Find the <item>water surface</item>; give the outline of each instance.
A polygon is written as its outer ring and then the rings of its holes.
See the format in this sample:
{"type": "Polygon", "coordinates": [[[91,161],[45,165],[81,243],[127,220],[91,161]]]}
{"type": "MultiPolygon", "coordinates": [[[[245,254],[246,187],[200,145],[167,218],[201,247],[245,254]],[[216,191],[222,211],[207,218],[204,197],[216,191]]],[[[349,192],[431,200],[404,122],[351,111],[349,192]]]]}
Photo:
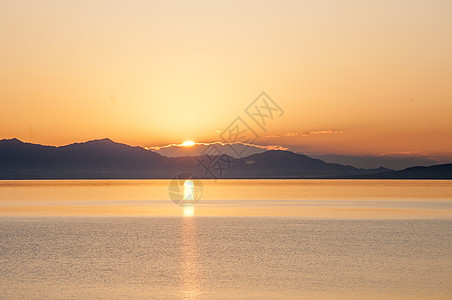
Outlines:
{"type": "MultiPolygon", "coordinates": [[[[214,180],[202,180],[203,196],[195,208],[195,216],[284,216],[351,218],[452,218],[452,181],[390,180],[214,180]]],[[[169,180],[72,180],[44,181],[0,181],[0,215],[74,216],[182,216],[182,209],[171,202],[168,195],[169,180]]]]}
{"type": "Polygon", "coordinates": [[[0,181],[0,298],[11,299],[149,298],[166,299],[194,298],[209,299],[452,299],[452,184],[448,181],[425,181],[261,180],[243,181],[237,180],[203,181],[204,195],[195,208],[193,217],[183,217],[183,210],[169,200],[166,180],[110,180],[106,181],[0,181]]]}

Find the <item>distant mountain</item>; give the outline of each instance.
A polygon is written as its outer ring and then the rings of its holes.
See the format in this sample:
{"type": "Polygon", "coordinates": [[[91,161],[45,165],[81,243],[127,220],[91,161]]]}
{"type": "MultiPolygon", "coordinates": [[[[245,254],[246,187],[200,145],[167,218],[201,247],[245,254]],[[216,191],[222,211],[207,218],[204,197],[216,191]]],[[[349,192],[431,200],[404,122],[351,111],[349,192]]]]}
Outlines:
{"type": "Polygon", "coordinates": [[[139,147],[133,147],[123,144],[116,143],[108,139],[96,140],[83,143],[77,143],[60,147],[45,146],[34,144],[24,143],[16,139],[0,140],[0,179],[39,179],[46,178],[53,179],[76,178],[153,178],[158,177],[159,171],[166,165],[168,159],[158,154],[139,147]]]}
{"type": "Polygon", "coordinates": [[[278,146],[262,146],[245,144],[238,142],[232,143],[233,147],[227,144],[224,144],[220,142],[216,142],[214,143],[196,143],[195,145],[188,147],[184,147],[180,144],[173,144],[165,146],[159,147],[149,147],[149,149],[164,156],[169,157],[192,156],[199,156],[203,154],[203,152],[213,145],[223,153],[227,155],[236,158],[242,157],[236,153],[242,153],[242,156],[248,156],[252,154],[262,153],[272,149],[283,148],[278,146]]]}
{"type": "Polygon", "coordinates": [[[443,164],[430,166],[426,167],[422,166],[412,167],[399,171],[395,171],[383,172],[375,174],[370,174],[363,176],[358,176],[354,178],[359,178],[361,177],[371,179],[452,179],[452,163],[450,164],[443,164]]]}
{"type": "MultiPolygon", "coordinates": [[[[382,167],[394,170],[401,170],[415,166],[429,166],[437,164],[443,164],[452,162],[452,155],[443,153],[434,153],[430,154],[418,152],[398,152],[379,154],[348,155],[331,153],[322,154],[312,153],[304,153],[298,150],[296,154],[306,155],[313,158],[319,159],[325,162],[352,166],[359,169],[377,169],[382,167]]],[[[213,145],[224,154],[236,158],[265,152],[269,150],[290,150],[278,145],[270,145],[244,144],[239,142],[233,143],[233,146],[219,142],[213,143],[195,143],[193,146],[185,147],[181,144],[172,144],[161,146],[150,147],[146,148],[167,157],[194,156],[202,155],[207,149],[213,145]],[[236,154],[241,152],[241,155],[236,154]]]]}
{"type": "Polygon", "coordinates": [[[369,168],[386,167],[395,170],[402,170],[414,166],[429,166],[437,164],[447,163],[451,161],[450,156],[441,161],[441,157],[435,154],[435,158],[429,156],[425,154],[417,153],[387,153],[389,154],[377,155],[351,155],[329,154],[307,154],[311,157],[320,159],[326,162],[343,164],[347,165],[351,165],[358,168],[369,168]]]}
{"type": "Polygon", "coordinates": [[[324,161],[288,151],[278,150],[270,150],[263,153],[255,154],[237,160],[233,167],[229,172],[225,174],[225,178],[312,178],[331,177],[345,175],[369,174],[388,171],[390,170],[384,168],[378,169],[360,169],[348,166],[338,164],[326,163],[324,161]]]}
{"type": "MultiPolygon", "coordinates": [[[[0,179],[108,179],[171,178],[180,173],[194,173],[201,178],[210,178],[199,165],[200,160],[211,160],[219,157],[166,157],[146,149],[113,142],[109,139],[94,140],[83,143],[77,143],[59,147],[41,145],[22,142],[16,139],[0,140],[0,179]]],[[[414,176],[413,173],[402,173],[407,170],[396,172],[384,168],[372,169],[361,169],[350,166],[326,162],[303,155],[281,150],[272,150],[238,159],[227,158],[234,162],[221,174],[221,178],[337,178],[352,177],[387,178],[387,176],[400,176],[396,178],[406,176],[414,176]]],[[[430,170],[431,178],[443,178],[451,175],[450,169],[439,168],[430,170]]],[[[424,171],[414,168],[414,172],[419,172],[417,176],[424,171]]]]}

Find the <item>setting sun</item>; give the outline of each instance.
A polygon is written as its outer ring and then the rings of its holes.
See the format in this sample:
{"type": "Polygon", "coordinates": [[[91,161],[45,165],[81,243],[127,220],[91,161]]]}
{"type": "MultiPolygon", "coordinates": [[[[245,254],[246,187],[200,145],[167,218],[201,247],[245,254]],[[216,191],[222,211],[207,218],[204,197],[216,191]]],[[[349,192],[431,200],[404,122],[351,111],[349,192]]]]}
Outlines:
{"type": "Polygon", "coordinates": [[[185,147],[190,147],[195,145],[195,142],[193,141],[184,141],[181,145],[185,147]]]}

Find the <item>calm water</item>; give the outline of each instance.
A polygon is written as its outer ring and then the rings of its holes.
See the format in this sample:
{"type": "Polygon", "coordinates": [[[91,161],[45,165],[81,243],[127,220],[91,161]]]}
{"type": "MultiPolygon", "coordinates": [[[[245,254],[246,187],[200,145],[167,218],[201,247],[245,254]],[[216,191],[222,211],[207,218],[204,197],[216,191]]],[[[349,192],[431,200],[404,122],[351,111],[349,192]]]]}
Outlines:
{"type": "Polygon", "coordinates": [[[452,299],[452,183],[447,181],[318,181],[301,180],[281,181],[203,181],[205,195],[196,206],[193,217],[183,217],[183,211],[169,200],[167,190],[168,180],[144,181],[0,181],[0,298],[213,298],[217,298],[378,299],[452,299]]]}

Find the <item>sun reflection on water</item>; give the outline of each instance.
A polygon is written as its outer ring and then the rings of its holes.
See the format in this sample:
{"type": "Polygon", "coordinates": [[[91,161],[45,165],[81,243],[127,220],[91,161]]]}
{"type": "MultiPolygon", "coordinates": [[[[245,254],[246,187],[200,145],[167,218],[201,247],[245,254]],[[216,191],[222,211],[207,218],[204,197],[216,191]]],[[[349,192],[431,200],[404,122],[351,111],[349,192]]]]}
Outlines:
{"type": "MultiPolygon", "coordinates": [[[[201,293],[200,288],[200,265],[197,230],[195,222],[195,218],[182,218],[182,247],[181,251],[182,259],[182,293],[184,299],[190,299],[198,297],[201,293]]],[[[191,207],[184,207],[184,212],[186,208],[194,209],[191,207]]]]}
{"type": "Polygon", "coordinates": [[[183,209],[183,213],[184,217],[193,217],[194,215],[194,206],[184,206],[183,209]]]}

